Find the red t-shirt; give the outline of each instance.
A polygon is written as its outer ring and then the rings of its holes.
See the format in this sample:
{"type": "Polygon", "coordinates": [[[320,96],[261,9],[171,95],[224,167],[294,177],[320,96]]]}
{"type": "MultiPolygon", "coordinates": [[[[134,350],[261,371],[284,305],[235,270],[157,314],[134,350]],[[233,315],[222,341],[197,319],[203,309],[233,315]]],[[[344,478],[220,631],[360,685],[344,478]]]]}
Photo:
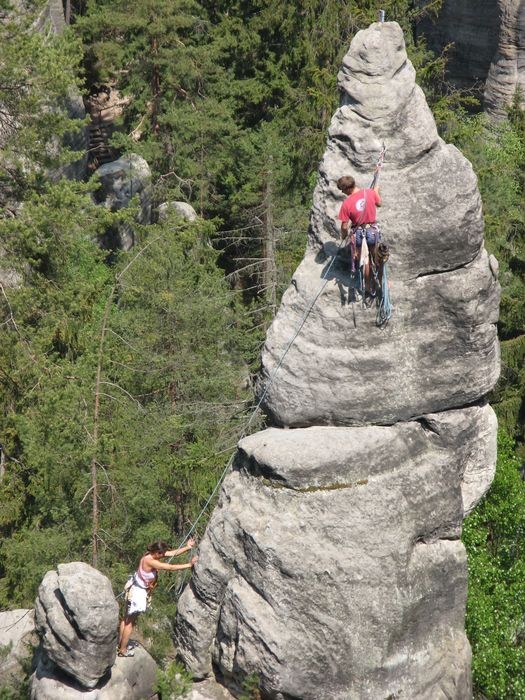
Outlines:
{"type": "Polygon", "coordinates": [[[338,219],[343,222],[351,221],[352,226],[376,222],[376,206],[380,201],[379,196],[375,190],[369,189],[361,189],[348,197],[343,203],[339,212],[338,219]]]}

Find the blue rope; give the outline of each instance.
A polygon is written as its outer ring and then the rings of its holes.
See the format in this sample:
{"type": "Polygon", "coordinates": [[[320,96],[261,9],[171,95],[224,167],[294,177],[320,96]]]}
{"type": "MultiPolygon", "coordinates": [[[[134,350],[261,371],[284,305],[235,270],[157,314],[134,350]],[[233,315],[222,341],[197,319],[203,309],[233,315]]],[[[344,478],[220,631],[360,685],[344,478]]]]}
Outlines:
{"type": "Polygon", "coordinates": [[[393,309],[390,296],[390,291],[388,281],[387,268],[387,264],[384,262],[382,274],[382,279],[381,300],[378,299],[378,304],[376,316],[376,325],[381,328],[384,328],[392,316],[392,309],[393,309]]]}

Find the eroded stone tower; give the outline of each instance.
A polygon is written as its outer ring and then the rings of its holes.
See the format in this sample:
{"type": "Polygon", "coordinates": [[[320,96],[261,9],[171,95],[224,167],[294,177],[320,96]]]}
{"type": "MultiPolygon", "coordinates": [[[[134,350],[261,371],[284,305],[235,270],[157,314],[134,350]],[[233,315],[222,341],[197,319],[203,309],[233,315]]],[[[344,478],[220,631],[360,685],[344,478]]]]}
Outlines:
{"type": "Polygon", "coordinates": [[[247,674],[257,674],[264,698],[314,700],[470,698],[470,646],[465,634],[466,556],[460,537],[463,518],[488,489],[494,471],[496,420],[484,398],[498,379],[499,357],[496,331],[499,297],[496,261],[485,252],[480,198],[473,169],[458,150],[441,139],[407,56],[400,27],[395,23],[373,25],[355,36],[338,78],[343,100],[332,121],[315,191],[307,250],[269,331],[263,354],[262,386],[268,388],[263,405],[274,427],[243,439],[200,548],[200,558],[190,585],[180,600],[176,627],[180,653],[198,678],[214,675],[235,693],[247,674]],[[277,372],[273,373],[318,289],[338,236],[337,213],[343,198],[335,183],[342,174],[354,174],[361,187],[367,185],[383,142],[388,150],[381,178],[383,204],[381,224],[392,253],[388,264],[395,313],[385,330],[377,329],[373,310],[346,303],[341,293],[350,283],[348,264],[341,255],[331,270],[331,278],[277,372]]]}

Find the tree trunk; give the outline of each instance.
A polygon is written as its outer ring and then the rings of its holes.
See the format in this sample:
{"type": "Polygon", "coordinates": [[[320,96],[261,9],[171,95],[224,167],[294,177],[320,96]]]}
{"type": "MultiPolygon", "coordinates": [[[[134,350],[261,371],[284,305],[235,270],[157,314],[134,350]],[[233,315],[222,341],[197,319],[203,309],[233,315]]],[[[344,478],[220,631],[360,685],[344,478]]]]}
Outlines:
{"type": "Polygon", "coordinates": [[[98,542],[99,520],[98,495],[98,447],[99,425],[100,401],[100,388],[102,373],[104,345],[107,329],[107,323],[116,287],[114,286],[111,290],[105,308],[99,343],[98,357],[96,375],[93,420],[93,454],[91,462],[92,516],[92,564],[96,568],[98,564],[98,542]]]}
{"type": "Polygon", "coordinates": [[[270,167],[267,172],[265,202],[264,229],[263,254],[263,269],[262,280],[266,298],[272,310],[272,315],[275,316],[277,309],[277,298],[276,247],[275,232],[273,214],[273,193],[272,189],[273,181],[273,172],[271,168],[273,160],[270,155],[270,167]]]}
{"type": "Polygon", "coordinates": [[[158,133],[159,129],[158,118],[159,110],[160,88],[160,73],[158,64],[155,62],[158,52],[158,41],[155,36],[152,41],[152,49],[153,59],[151,83],[153,99],[152,100],[152,130],[155,135],[158,133]]]}

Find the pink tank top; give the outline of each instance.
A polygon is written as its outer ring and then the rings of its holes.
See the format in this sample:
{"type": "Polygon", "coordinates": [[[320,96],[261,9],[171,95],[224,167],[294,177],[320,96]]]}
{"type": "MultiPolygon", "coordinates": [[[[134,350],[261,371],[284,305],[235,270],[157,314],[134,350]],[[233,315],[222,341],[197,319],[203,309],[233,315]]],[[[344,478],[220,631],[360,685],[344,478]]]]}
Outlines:
{"type": "Polygon", "coordinates": [[[139,566],[137,570],[136,575],[140,583],[146,588],[150,587],[153,582],[157,580],[157,571],[154,570],[150,572],[146,571],[143,567],[143,562],[145,555],[140,561],[139,566]]]}

